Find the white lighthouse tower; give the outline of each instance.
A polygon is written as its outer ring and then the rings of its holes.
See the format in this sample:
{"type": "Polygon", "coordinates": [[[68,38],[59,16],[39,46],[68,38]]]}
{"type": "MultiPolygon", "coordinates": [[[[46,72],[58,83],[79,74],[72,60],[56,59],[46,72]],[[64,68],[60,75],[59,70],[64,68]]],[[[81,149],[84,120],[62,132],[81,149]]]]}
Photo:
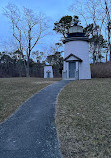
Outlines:
{"type": "Polygon", "coordinates": [[[75,23],[74,25],[70,27],[69,32],[67,35],[67,36],[63,41],[63,42],[65,45],[64,54],[64,58],[63,71],[62,76],[64,80],[76,80],[87,79],[91,79],[90,65],[89,60],[89,41],[88,39],[83,32],[83,27],[78,25],[75,23]]]}

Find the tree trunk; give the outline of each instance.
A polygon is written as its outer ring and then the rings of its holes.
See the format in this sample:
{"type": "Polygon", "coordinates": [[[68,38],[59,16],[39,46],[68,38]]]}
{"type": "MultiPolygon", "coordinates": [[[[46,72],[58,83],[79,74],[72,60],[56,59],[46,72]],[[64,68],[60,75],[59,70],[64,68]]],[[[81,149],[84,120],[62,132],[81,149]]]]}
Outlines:
{"type": "Polygon", "coordinates": [[[27,58],[28,56],[27,60],[28,58],[27,63],[27,70],[26,77],[30,77],[30,73],[29,70],[30,72],[29,68],[30,69],[29,65],[30,61],[31,47],[31,26],[29,24],[28,37],[28,47],[27,58]]]}
{"type": "Polygon", "coordinates": [[[95,57],[96,48],[95,43],[94,41],[94,45],[93,56],[93,61],[94,65],[96,61],[96,55],[95,57]]]}
{"type": "Polygon", "coordinates": [[[108,54],[106,52],[106,64],[108,60],[107,61],[107,56],[108,54]]]}
{"type": "Polygon", "coordinates": [[[30,59],[28,54],[28,57],[26,69],[26,77],[30,77],[29,68],[29,59],[30,59]]]}
{"type": "Polygon", "coordinates": [[[109,59],[111,63],[111,48],[110,35],[111,34],[110,27],[111,23],[110,22],[111,18],[110,20],[110,15],[108,7],[107,1],[105,0],[105,5],[106,9],[105,7],[106,11],[107,18],[107,22],[108,36],[108,47],[110,54],[110,58],[109,59]]]}
{"type": "Polygon", "coordinates": [[[108,49],[110,53],[110,57],[109,60],[111,63],[111,49],[110,36],[110,27],[108,23],[108,49]]]}
{"type": "Polygon", "coordinates": [[[111,43],[110,45],[110,63],[111,61],[111,43]]]}

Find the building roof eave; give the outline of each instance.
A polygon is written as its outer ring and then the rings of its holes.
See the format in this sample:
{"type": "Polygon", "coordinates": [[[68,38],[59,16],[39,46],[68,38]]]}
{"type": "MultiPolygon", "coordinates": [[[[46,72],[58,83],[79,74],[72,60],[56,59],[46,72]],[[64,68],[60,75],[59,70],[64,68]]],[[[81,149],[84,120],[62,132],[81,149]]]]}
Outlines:
{"type": "Polygon", "coordinates": [[[88,37],[73,37],[67,38],[67,37],[62,41],[64,45],[66,42],[75,41],[84,41],[89,42],[89,41],[88,37]]]}
{"type": "Polygon", "coordinates": [[[73,54],[71,54],[69,55],[63,60],[67,62],[72,61],[77,61],[82,62],[83,60],[75,55],[73,54]],[[66,60],[68,59],[72,56],[76,58],[77,59],[71,60],[66,60]]]}

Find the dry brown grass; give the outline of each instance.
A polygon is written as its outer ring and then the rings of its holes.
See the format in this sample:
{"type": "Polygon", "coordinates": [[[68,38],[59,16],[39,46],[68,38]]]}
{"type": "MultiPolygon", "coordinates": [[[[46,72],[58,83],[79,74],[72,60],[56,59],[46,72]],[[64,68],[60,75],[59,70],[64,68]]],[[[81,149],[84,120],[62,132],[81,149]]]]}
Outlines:
{"type": "Polygon", "coordinates": [[[36,93],[41,90],[41,89],[58,80],[61,80],[59,79],[51,79],[33,78],[0,78],[0,122],[4,120],[6,118],[13,112],[17,109],[17,107],[23,103],[23,102],[29,98],[35,93],[36,93]]]}
{"type": "Polygon", "coordinates": [[[87,80],[75,81],[69,84],[64,89],[60,94],[58,100],[58,104],[56,120],[58,132],[59,137],[61,146],[61,150],[64,158],[110,158],[111,156],[111,79],[94,79],[92,80],[87,80]]]}

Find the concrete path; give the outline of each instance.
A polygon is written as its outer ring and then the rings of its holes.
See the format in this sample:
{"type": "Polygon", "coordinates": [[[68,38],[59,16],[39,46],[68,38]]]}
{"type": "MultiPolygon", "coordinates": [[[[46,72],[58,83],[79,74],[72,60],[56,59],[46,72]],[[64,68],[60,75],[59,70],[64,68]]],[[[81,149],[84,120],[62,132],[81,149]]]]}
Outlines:
{"type": "Polygon", "coordinates": [[[55,120],[55,108],[57,96],[60,91],[69,81],[59,81],[45,88],[35,95],[21,106],[9,119],[1,124],[0,125],[0,158],[61,158],[61,154],[59,150],[59,146],[57,138],[55,120]]]}

